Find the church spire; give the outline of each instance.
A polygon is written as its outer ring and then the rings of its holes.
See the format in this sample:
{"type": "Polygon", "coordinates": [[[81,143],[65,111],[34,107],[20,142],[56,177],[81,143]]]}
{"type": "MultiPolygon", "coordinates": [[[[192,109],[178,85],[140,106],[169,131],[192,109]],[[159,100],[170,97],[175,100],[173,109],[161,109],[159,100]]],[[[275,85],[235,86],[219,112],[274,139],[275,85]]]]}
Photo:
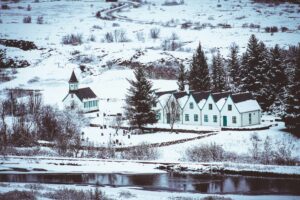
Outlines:
{"type": "Polygon", "coordinates": [[[69,91],[74,91],[78,90],[78,86],[79,82],[75,74],[74,70],[73,70],[72,74],[69,80],[69,91]]]}
{"type": "Polygon", "coordinates": [[[78,83],[78,80],[75,74],[74,69],[70,78],[69,83],[78,83]]]}

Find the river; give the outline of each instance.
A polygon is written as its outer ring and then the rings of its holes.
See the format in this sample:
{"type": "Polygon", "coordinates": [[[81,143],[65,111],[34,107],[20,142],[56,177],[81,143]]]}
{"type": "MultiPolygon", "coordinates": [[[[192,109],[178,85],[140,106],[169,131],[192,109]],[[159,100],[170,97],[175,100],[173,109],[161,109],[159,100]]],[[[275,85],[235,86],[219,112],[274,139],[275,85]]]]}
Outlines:
{"type": "Polygon", "coordinates": [[[260,194],[293,195],[300,195],[300,179],[288,178],[259,177],[245,176],[211,175],[190,175],[173,173],[159,174],[79,174],[49,174],[0,174],[0,182],[12,182],[35,183],[66,184],[101,185],[120,187],[140,187],[146,190],[161,191],[179,191],[214,194],[245,194],[256,195],[260,194]]]}

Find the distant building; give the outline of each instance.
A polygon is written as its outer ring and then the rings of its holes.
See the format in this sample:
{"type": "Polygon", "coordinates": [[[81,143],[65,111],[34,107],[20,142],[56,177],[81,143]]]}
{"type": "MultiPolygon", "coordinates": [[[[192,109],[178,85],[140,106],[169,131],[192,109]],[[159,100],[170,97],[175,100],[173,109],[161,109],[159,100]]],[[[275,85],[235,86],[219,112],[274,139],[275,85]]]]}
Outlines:
{"type": "Polygon", "coordinates": [[[79,82],[74,72],[75,71],[73,71],[69,81],[69,91],[65,98],[62,100],[65,107],[72,108],[70,109],[78,108],[84,112],[85,113],[94,112],[99,111],[99,100],[95,93],[89,87],[83,88],[78,88],[79,84],[79,82]]]}
{"type": "Polygon", "coordinates": [[[242,127],[256,125],[260,124],[261,118],[261,108],[258,103],[253,97],[251,93],[238,93],[234,94],[230,92],[226,92],[214,93],[206,91],[199,92],[195,91],[189,91],[188,88],[183,91],[175,91],[157,92],[158,104],[154,108],[158,114],[157,118],[159,123],[170,123],[170,114],[166,108],[169,101],[174,101],[179,105],[181,110],[176,124],[196,125],[226,127],[242,127]]]}

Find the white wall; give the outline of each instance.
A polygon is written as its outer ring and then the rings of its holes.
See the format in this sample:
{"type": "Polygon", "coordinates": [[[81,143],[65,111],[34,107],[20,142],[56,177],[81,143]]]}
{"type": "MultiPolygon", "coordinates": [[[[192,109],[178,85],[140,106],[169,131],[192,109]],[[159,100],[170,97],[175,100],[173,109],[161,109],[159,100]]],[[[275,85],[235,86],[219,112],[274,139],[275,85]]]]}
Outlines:
{"type": "Polygon", "coordinates": [[[203,126],[220,126],[220,113],[215,102],[214,101],[211,95],[210,94],[202,110],[201,115],[201,121],[203,126]],[[213,122],[213,115],[216,115],[217,117],[217,122],[213,122]],[[204,120],[204,116],[207,115],[208,115],[208,122],[205,122],[204,120]],[[209,104],[212,104],[212,110],[209,110],[209,104]]]}
{"type": "Polygon", "coordinates": [[[223,116],[226,116],[227,118],[227,127],[240,127],[241,125],[241,115],[234,104],[230,96],[227,99],[227,100],[223,106],[221,112],[221,124],[222,128],[224,126],[223,121],[223,116]],[[237,117],[236,118],[236,123],[233,123],[233,116],[237,117]],[[232,109],[230,112],[228,109],[228,105],[231,105],[232,109]]]}
{"type": "Polygon", "coordinates": [[[79,110],[83,110],[83,106],[79,98],[74,94],[68,94],[66,98],[63,101],[64,106],[67,107],[71,107],[72,103],[73,103],[75,107],[81,109],[79,110]]]}
{"type": "Polygon", "coordinates": [[[158,123],[164,123],[164,117],[163,108],[160,102],[157,102],[156,106],[153,107],[153,109],[158,113],[156,114],[160,115],[160,119],[158,119],[158,123]]]}
{"type": "Polygon", "coordinates": [[[182,120],[183,124],[196,125],[201,125],[201,112],[193,96],[191,95],[190,95],[183,109],[183,111],[182,120]],[[198,115],[198,121],[194,121],[194,115],[198,115]],[[189,121],[186,121],[185,116],[187,113],[189,116],[189,121]],[[193,109],[190,108],[190,103],[194,104],[193,105],[193,109]]]}
{"type": "Polygon", "coordinates": [[[242,122],[241,126],[244,127],[242,126],[256,125],[260,124],[260,111],[254,111],[250,112],[242,113],[241,118],[242,122]],[[249,114],[251,114],[251,125],[249,119],[249,118],[249,114]]]}

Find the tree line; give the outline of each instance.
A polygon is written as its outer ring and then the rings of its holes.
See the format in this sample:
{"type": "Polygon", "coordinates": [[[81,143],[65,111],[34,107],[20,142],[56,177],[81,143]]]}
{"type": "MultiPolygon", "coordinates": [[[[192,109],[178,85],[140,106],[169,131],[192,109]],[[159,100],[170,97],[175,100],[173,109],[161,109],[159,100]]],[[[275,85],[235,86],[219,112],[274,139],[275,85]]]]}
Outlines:
{"type": "MultiPolygon", "coordinates": [[[[275,114],[284,118],[287,126],[293,128],[300,124],[300,46],[289,46],[287,49],[281,48],[278,44],[271,48],[266,47],[265,43],[259,40],[252,34],[247,45],[246,51],[240,54],[238,45],[233,43],[230,47],[230,52],[226,59],[223,57],[219,50],[213,55],[211,64],[207,64],[207,59],[200,43],[193,56],[192,61],[187,71],[182,63],[179,67],[178,84],[180,92],[184,90],[184,85],[188,82],[190,90],[220,92],[224,91],[241,92],[251,92],[259,103],[264,112],[275,114]]],[[[131,86],[128,91],[126,98],[125,114],[131,125],[140,129],[147,124],[152,124],[157,121],[155,117],[156,113],[153,109],[153,105],[157,104],[151,82],[146,79],[146,75],[142,66],[135,69],[135,80],[129,80],[131,86]]]]}
{"type": "Polygon", "coordinates": [[[263,111],[283,117],[288,125],[293,126],[300,123],[300,92],[299,88],[300,84],[300,44],[297,46],[289,46],[287,49],[281,48],[278,44],[271,48],[266,47],[265,43],[259,40],[252,34],[247,45],[246,51],[240,54],[238,45],[234,44],[230,45],[230,53],[225,59],[218,50],[212,57],[212,62],[209,66],[207,59],[200,43],[193,56],[191,65],[189,70],[185,70],[185,68],[182,64],[179,69],[178,82],[179,90],[184,90],[184,85],[188,82],[191,90],[200,91],[207,91],[220,92],[224,91],[241,92],[251,92],[259,103],[263,111]]]}

